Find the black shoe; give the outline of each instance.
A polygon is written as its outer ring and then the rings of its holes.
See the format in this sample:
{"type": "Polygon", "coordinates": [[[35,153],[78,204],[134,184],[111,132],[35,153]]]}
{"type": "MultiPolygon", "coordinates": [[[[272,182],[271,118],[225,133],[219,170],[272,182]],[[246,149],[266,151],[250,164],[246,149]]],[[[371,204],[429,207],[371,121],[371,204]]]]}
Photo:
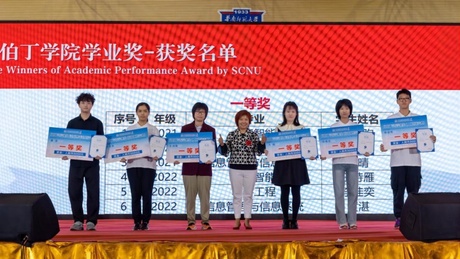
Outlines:
{"type": "Polygon", "coordinates": [[[396,218],[394,226],[395,229],[399,229],[400,228],[401,220],[399,217],[397,218],[396,218]]]}
{"type": "Polygon", "coordinates": [[[140,227],[140,223],[135,223],[133,229],[134,231],[139,230],[140,230],[141,226],[140,227]]]}
{"type": "Polygon", "coordinates": [[[143,230],[148,230],[149,228],[149,227],[148,223],[144,222],[141,224],[141,225],[140,229],[143,230]]]}
{"type": "Polygon", "coordinates": [[[290,229],[298,229],[298,225],[297,220],[291,220],[290,225],[290,229]]]}
{"type": "Polygon", "coordinates": [[[282,230],[283,229],[290,229],[290,221],[288,220],[283,220],[282,230]]]}

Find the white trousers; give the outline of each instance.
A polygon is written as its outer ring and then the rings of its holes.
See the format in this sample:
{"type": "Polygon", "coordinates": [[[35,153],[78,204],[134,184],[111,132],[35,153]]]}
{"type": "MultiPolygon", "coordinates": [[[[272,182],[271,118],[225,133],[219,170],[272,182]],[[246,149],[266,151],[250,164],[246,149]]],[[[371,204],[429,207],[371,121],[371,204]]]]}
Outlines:
{"type": "Polygon", "coordinates": [[[245,219],[250,219],[252,210],[253,200],[253,193],[255,185],[257,174],[257,169],[253,170],[244,170],[230,169],[229,173],[232,190],[233,196],[233,204],[235,219],[240,219],[243,205],[244,203],[244,215],[245,219]]]}

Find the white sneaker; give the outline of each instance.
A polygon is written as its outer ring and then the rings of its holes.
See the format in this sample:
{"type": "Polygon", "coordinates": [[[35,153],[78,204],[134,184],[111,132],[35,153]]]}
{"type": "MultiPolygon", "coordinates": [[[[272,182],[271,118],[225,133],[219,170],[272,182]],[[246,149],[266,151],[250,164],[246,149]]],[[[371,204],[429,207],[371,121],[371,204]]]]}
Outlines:
{"type": "Polygon", "coordinates": [[[341,224],[339,225],[339,229],[344,230],[345,229],[349,229],[349,226],[346,222],[345,224],[341,224]]]}
{"type": "Polygon", "coordinates": [[[83,229],[83,223],[79,221],[76,221],[70,228],[71,231],[82,231],[83,229]]]}
{"type": "Polygon", "coordinates": [[[86,230],[91,231],[95,231],[96,229],[96,225],[92,222],[87,222],[86,226],[86,230]]]}

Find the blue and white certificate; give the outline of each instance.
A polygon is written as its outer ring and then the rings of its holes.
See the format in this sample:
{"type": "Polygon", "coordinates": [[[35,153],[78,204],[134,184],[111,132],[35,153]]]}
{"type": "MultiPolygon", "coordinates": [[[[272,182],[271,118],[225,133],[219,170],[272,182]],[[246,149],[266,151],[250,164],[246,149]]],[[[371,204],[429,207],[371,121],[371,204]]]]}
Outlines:
{"type": "Polygon", "coordinates": [[[320,144],[321,156],[328,158],[332,158],[353,156],[357,156],[358,146],[357,144],[358,140],[358,133],[365,130],[363,124],[352,125],[346,126],[318,129],[319,140],[320,144]]]}
{"type": "Polygon", "coordinates": [[[310,129],[306,128],[304,129],[294,130],[278,132],[268,133],[265,134],[267,141],[266,139],[267,159],[269,161],[278,161],[283,160],[296,159],[301,158],[301,149],[300,140],[302,137],[306,137],[310,136],[310,129]]]}
{"type": "Polygon", "coordinates": [[[96,135],[92,137],[91,142],[90,149],[89,153],[90,157],[94,158],[97,157],[104,158],[105,156],[107,144],[107,137],[103,135],[96,135]]]}
{"type": "Polygon", "coordinates": [[[386,150],[392,149],[415,148],[417,144],[416,141],[416,129],[423,128],[428,128],[427,116],[423,115],[421,116],[414,116],[395,118],[384,119],[380,120],[380,124],[382,133],[382,138],[384,146],[386,150]]]}
{"type": "Polygon", "coordinates": [[[151,136],[150,139],[151,156],[154,157],[161,158],[163,155],[166,145],[166,139],[158,136],[151,136]]]}
{"type": "Polygon", "coordinates": [[[304,159],[310,159],[311,157],[318,158],[318,151],[317,144],[317,140],[315,136],[310,136],[308,137],[303,137],[300,139],[301,151],[301,158],[304,159]]]}
{"type": "Polygon", "coordinates": [[[89,153],[91,142],[92,137],[96,135],[96,131],[90,130],[73,129],[61,128],[56,128],[50,127],[48,137],[46,153],[46,157],[51,157],[60,158],[65,156],[71,159],[77,160],[92,161],[94,158],[89,157],[89,153]]]}
{"type": "Polygon", "coordinates": [[[216,144],[214,140],[203,140],[199,141],[199,162],[201,163],[214,162],[216,159],[216,144]]]}
{"type": "Polygon", "coordinates": [[[105,161],[107,163],[115,162],[119,161],[123,158],[127,159],[131,159],[143,157],[151,157],[150,145],[149,140],[148,130],[146,127],[137,129],[124,131],[123,132],[108,134],[106,135],[107,139],[107,145],[105,161]]]}
{"type": "Polygon", "coordinates": [[[370,155],[374,155],[375,139],[375,133],[373,132],[368,131],[358,132],[358,154],[360,155],[364,155],[367,153],[370,155]]]}
{"type": "Polygon", "coordinates": [[[433,140],[430,138],[433,134],[433,129],[431,128],[425,128],[423,129],[417,129],[416,132],[417,138],[416,136],[417,142],[417,148],[418,152],[434,152],[435,148],[433,140]]]}
{"type": "MultiPolygon", "coordinates": [[[[167,139],[167,153],[166,158],[167,162],[172,163],[176,161],[183,163],[197,163],[200,161],[200,157],[199,142],[203,140],[213,140],[213,136],[212,132],[186,132],[182,133],[168,133],[166,137],[167,139]]],[[[215,153],[215,146],[214,151],[215,153]]]]}

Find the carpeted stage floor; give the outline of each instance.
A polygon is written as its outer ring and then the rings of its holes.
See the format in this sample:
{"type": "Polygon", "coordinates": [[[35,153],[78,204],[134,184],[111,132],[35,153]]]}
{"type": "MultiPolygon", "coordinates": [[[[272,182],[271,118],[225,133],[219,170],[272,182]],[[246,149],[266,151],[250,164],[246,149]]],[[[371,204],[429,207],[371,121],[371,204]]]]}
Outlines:
{"type": "MultiPolygon", "coordinates": [[[[150,229],[146,231],[132,231],[133,224],[132,220],[122,219],[107,219],[105,220],[100,220],[97,226],[97,231],[70,231],[69,229],[73,221],[69,220],[60,220],[60,226],[61,230],[53,241],[79,242],[100,241],[116,241],[120,242],[133,241],[212,242],[279,242],[302,241],[326,241],[349,240],[382,241],[406,241],[400,231],[393,228],[393,222],[387,221],[366,221],[358,222],[358,230],[340,230],[335,221],[301,220],[298,222],[299,226],[299,230],[285,230],[281,229],[282,220],[251,220],[252,230],[246,230],[243,225],[239,230],[232,230],[234,220],[214,220],[210,221],[213,230],[207,231],[198,230],[192,231],[186,231],[187,223],[185,220],[152,220],[150,223],[150,229]]],[[[197,222],[197,228],[201,224],[197,222]]]]}
{"type": "Polygon", "coordinates": [[[50,241],[34,243],[30,248],[12,242],[0,242],[0,258],[16,259],[69,258],[93,259],[114,258],[162,258],[166,259],[177,258],[210,258],[220,259],[247,258],[251,259],[260,258],[268,259],[313,258],[317,259],[336,258],[350,259],[355,258],[435,258],[451,259],[460,258],[460,241],[439,241],[430,243],[406,240],[399,230],[393,228],[393,221],[358,221],[358,230],[339,230],[335,220],[299,220],[299,230],[281,230],[281,220],[255,220],[251,222],[253,230],[246,230],[243,226],[238,230],[233,230],[233,220],[211,220],[213,230],[205,231],[186,231],[186,220],[152,220],[148,231],[132,231],[132,221],[127,219],[102,219],[97,226],[97,231],[69,231],[72,220],[60,220],[61,231],[50,241]]]}

